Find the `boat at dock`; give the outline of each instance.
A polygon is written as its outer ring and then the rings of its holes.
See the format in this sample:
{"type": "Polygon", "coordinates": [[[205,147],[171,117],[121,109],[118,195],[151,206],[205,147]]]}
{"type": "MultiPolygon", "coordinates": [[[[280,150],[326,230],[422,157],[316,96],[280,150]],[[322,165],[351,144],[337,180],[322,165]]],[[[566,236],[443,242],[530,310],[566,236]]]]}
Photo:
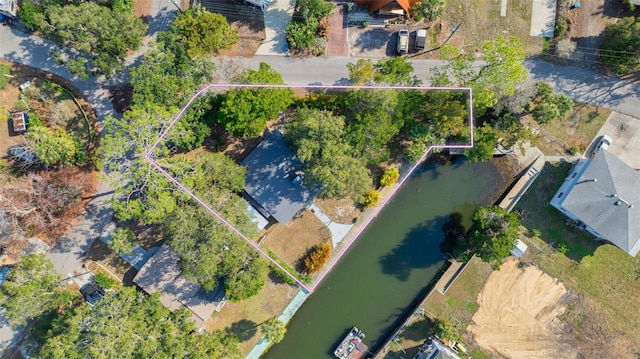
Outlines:
{"type": "Polygon", "coordinates": [[[361,341],[365,339],[365,334],[357,328],[353,327],[338,346],[334,352],[334,356],[339,359],[358,359],[363,357],[367,353],[368,347],[361,341]]]}

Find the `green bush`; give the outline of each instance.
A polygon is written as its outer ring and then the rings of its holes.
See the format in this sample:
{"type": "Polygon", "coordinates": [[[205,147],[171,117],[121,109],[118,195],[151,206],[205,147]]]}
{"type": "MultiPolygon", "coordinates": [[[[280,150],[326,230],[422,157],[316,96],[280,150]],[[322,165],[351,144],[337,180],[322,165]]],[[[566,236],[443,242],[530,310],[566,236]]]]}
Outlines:
{"type": "Polygon", "coordinates": [[[373,189],[368,192],[365,197],[364,201],[364,205],[368,207],[373,207],[377,205],[380,199],[380,192],[377,190],[373,189]]]}
{"type": "Polygon", "coordinates": [[[113,287],[116,283],[116,280],[109,276],[101,272],[95,275],[94,278],[95,283],[105,289],[109,289],[113,287]]]}
{"type": "Polygon", "coordinates": [[[6,64],[0,64],[0,89],[4,89],[8,83],[9,79],[10,78],[5,75],[9,75],[11,71],[11,66],[10,66],[6,64]]]}
{"type": "Polygon", "coordinates": [[[28,28],[32,30],[38,30],[41,26],[45,19],[44,11],[40,6],[33,3],[29,1],[23,1],[20,7],[19,17],[24,25],[28,28]]]}
{"type": "Polygon", "coordinates": [[[389,186],[395,183],[399,178],[399,171],[397,168],[393,167],[389,168],[384,171],[380,180],[380,184],[383,186],[389,186]]]}

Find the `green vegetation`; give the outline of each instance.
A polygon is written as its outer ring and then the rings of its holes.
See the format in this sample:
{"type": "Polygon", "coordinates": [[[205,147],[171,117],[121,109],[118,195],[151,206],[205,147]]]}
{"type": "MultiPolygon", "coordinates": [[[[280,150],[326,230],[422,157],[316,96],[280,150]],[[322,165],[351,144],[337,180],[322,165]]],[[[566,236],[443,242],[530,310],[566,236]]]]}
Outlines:
{"type": "MultiPolygon", "coordinates": [[[[221,96],[221,102],[218,114],[218,121],[229,131],[238,136],[256,137],[262,132],[268,120],[274,119],[293,102],[293,90],[289,88],[235,88],[221,96]]],[[[259,70],[247,70],[241,74],[237,82],[244,84],[284,84],[281,75],[270,67],[267,63],[261,62],[259,70]]]]}
{"type": "Polygon", "coordinates": [[[305,259],[304,262],[306,269],[309,274],[314,274],[321,270],[327,262],[331,256],[333,248],[331,243],[323,243],[316,246],[305,259]]]}
{"type": "Polygon", "coordinates": [[[276,318],[272,318],[263,323],[261,327],[262,332],[265,339],[273,344],[277,344],[283,340],[287,330],[284,324],[276,318]]]}
{"type": "Polygon", "coordinates": [[[70,291],[65,289],[65,283],[61,275],[56,272],[50,261],[41,254],[30,254],[24,256],[20,262],[10,270],[6,280],[0,288],[0,304],[6,308],[5,316],[9,319],[11,326],[15,327],[26,324],[30,320],[35,319],[48,312],[63,311],[71,309],[73,302],[78,299],[79,293],[70,291]]]}
{"type": "Polygon", "coordinates": [[[28,143],[33,150],[39,162],[46,166],[59,165],[71,165],[75,164],[76,144],[72,136],[67,133],[62,127],[54,131],[47,127],[43,126],[30,126],[25,137],[28,143]]]}
{"type": "Polygon", "coordinates": [[[94,281],[101,287],[105,289],[109,289],[113,287],[117,283],[116,280],[109,275],[101,272],[94,276],[94,281]]]}
{"type": "Polygon", "coordinates": [[[291,49],[296,52],[304,53],[305,52],[315,56],[324,54],[325,41],[324,38],[330,33],[330,21],[329,17],[334,5],[326,0],[297,0],[296,7],[296,13],[301,17],[294,17],[287,28],[287,40],[291,49]]]}
{"type": "Polygon", "coordinates": [[[436,19],[442,15],[444,9],[445,1],[443,0],[423,0],[423,1],[414,3],[411,7],[410,11],[413,18],[417,21],[424,19],[427,21],[432,21],[436,19]]]}
{"type": "Polygon", "coordinates": [[[637,56],[640,51],[640,17],[627,17],[618,22],[607,25],[604,31],[604,38],[599,52],[601,60],[605,64],[618,75],[625,75],[640,71],[640,58],[637,56]]]}
{"type": "Polygon", "coordinates": [[[134,287],[123,287],[117,292],[108,293],[96,306],[81,305],[55,317],[50,324],[46,339],[42,338],[42,346],[38,353],[39,357],[54,358],[119,357],[184,357],[186,352],[191,357],[224,358],[240,358],[237,338],[218,331],[211,334],[206,333],[198,334],[188,311],[183,308],[171,312],[159,302],[159,295],[147,296],[139,292],[134,287]]]}
{"type": "Polygon", "coordinates": [[[285,137],[291,144],[295,152],[303,164],[304,169],[311,182],[322,187],[323,194],[329,197],[343,197],[349,195],[357,202],[362,202],[365,194],[371,187],[370,173],[365,164],[352,156],[354,150],[345,140],[345,123],[343,117],[335,116],[330,113],[312,109],[299,109],[292,121],[285,128],[285,137]]]}
{"type": "Polygon", "coordinates": [[[22,6],[23,12],[26,4],[26,13],[20,12],[27,27],[37,30],[63,47],[73,49],[66,54],[68,68],[73,73],[83,79],[88,78],[90,72],[97,74],[103,74],[109,77],[124,68],[124,61],[128,50],[135,50],[142,45],[142,38],[146,31],[146,25],[130,11],[117,11],[93,2],[70,3],[54,1],[44,1],[41,6],[25,1],[22,6]]]}
{"type": "Polygon", "coordinates": [[[111,237],[109,244],[110,247],[115,253],[120,254],[130,253],[133,250],[137,243],[135,233],[131,230],[127,228],[116,228],[111,237]]]}
{"type": "Polygon", "coordinates": [[[383,186],[390,186],[397,182],[399,178],[399,172],[398,168],[394,167],[390,167],[392,168],[389,168],[384,171],[380,180],[380,184],[383,186]]]}
{"type": "Polygon", "coordinates": [[[573,109],[573,101],[567,96],[563,94],[559,95],[554,94],[551,85],[545,82],[538,82],[536,85],[536,90],[533,102],[534,108],[532,112],[534,118],[537,122],[542,124],[554,121],[564,116],[573,109]]]}
{"type": "Polygon", "coordinates": [[[204,57],[210,55],[217,55],[220,50],[228,49],[238,41],[238,30],[230,27],[225,17],[219,14],[210,13],[199,5],[179,14],[174,21],[175,27],[179,35],[178,38],[185,44],[187,53],[192,58],[204,57]]]}
{"type": "Polygon", "coordinates": [[[520,232],[520,223],[517,215],[497,206],[483,206],[478,209],[474,215],[471,229],[466,239],[466,243],[457,243],[454,252],[460,260],[469,260],[472,255],[476,255],[486,262],[491,264],[494,268],[499,269],[503,259],[510,255],[510,250],[514,248],[520,232]]]}
{"type": "Polygon", "coordinates": [[[8,75],[10,75],[11,71],[11,66],[6,64],[0,63],[0,90],[5,88],[8,83],[9,79],[8,75]]]}

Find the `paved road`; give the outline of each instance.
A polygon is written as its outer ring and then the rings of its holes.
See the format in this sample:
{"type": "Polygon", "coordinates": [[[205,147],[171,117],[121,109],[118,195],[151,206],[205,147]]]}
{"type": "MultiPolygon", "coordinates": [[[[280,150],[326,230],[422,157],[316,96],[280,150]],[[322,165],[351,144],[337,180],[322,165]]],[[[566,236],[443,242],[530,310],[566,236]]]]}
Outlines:
{"type": "MultiPolygon", "coordinates": [[[[640,117],[640,86],[629,81],[616,78],[606,77],[590,69],[570,66],[557,66],[543,61],[530,59],[525,61],[525,65],[530,71],[529,81],[547,81],[558,91],[566,94],[573,99],[612,109],[635,117],[640,117]]],[[[346,63],[358,61],[358,58],[342,58],[344,57],[302,59],[260,56],[250,58],[240,59],[249,67],[257,69],[261,61],[268,62],[271,66],[282,74],[285,83],[294,84],[339,84],[344,83],[348,77],[346,63]]],[[[436,60],[411,60],[414,66],[414,74],[427,83],[431,72],[434,68],[444,65],[444,62],[436,60]]]]}

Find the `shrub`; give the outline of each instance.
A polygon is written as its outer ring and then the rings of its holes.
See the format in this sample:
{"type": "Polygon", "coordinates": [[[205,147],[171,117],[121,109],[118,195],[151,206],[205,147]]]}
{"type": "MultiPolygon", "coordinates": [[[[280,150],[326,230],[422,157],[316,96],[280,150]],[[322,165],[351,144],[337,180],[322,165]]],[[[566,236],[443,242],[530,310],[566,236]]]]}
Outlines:
{"type": "Polygon", "coordinates": [[[0,64],[0,89],[4,89],[8,83],[9,79],[6,75],[9,75],[11,71],[11,66],[10,66],[6,64],[0,64]]]}
{"type": "Polygon", "coordinates": [[[365,197],[364,201],[364,205],[368,207],[372,207],[376,206],[379,201],[380,197],[380,192],[377,190],[373,189],[368,192],[365,197]]]}
{"type": "Polygon", "coordinates": [[[20,7],[19,17],[24,25],[28,28],[32,30],[38,30],[42,24],[45,19],[44,11],[40,6],[33,3],[29,1],[23,1],[20,7]]]}
{"type": "Polygon", "coordinates": [[[384,171],[380,180],[380,184],[383,186],[389,186],[395,183],[399,178],[399,171],[397,168],[393,167],[389,168],[384,171]]]}
{"type": "Polygon", "coordinates": [[[116,280],[109,276],[101,272],[95,275],[94,278],[95,283],[102,287],[102,288],[107,289],[111,288],[116,284],[116,280]]]}
{"type": "Polygon", "coordinates": [[[326,263],[331,256],[332,252],[332,245],[329,243],[322,243],[314,248],[307,258],[305,258],[304,262],[307,272],[310,274],[316,273],[323,268],[326,263]]]}

